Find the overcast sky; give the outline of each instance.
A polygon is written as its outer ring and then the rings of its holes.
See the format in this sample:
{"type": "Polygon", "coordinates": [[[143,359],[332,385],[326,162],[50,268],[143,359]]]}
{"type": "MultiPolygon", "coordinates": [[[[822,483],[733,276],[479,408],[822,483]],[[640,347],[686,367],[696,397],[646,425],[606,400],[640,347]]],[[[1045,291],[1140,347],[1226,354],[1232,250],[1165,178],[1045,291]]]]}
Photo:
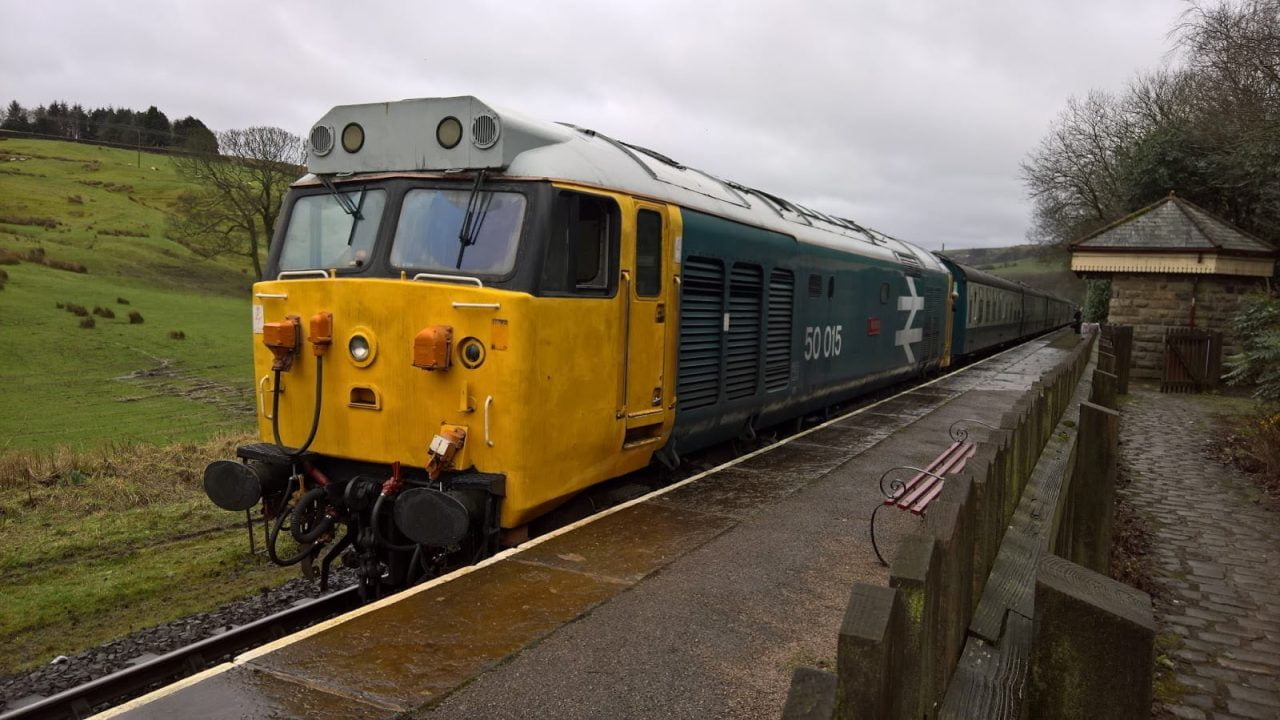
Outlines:
{"type": "Polygon", "coordinates": [[[215,130],[258,125],[279,125],[301,136],[333,105],[464,94],[544,119],[570,122],[658,150],[688,165],[837,214],[934,249],[1024,243],[1031,212],[1017,169],[1069,97],[1095,88],[1119,90],[1138,72],[1167,62],[1170,29],[1187,5],[1179,0],[847,0],[843,2],[529,2],[304,2],[292,1],[144,2],[0,0],[0,101],[33,106],[59,99],[88,106],[159,107],[173,120],[193,114],[215,130]]]}

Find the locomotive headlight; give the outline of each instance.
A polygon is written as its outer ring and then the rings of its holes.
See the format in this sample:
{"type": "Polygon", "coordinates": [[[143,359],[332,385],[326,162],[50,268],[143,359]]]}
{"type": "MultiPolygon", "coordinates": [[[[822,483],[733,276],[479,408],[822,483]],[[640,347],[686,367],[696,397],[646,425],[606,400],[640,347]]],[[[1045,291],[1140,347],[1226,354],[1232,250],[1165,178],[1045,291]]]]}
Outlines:
{"type": "Polygon", "coordinates": [[[471,369],[477,368],[484,362],[485,356],[484,344],[476,338],[472,337],[468,337],[463,339],[459,345],[459,351],[460,360],[464,367],[471,369]]]}
{"type": "Polygon", "coordinates": [[[352,358],[358,362],[362,362],[369,358],[370,352],[370,347],[366,338],[356,334],[349,342],[348,348],[352,358]]]}
{"type": "Polygon", "coordinates": [[[436,135],[438,143],[445,149],[451,149],[458,145],[462,137],[463,128],[457,117],[449,116],[441,120],[436,129],[436,135]]]}
{"type": "Polygon", "coordinates": [[[363,129],[358,123],[349,123],[343,129],[341,137],[341,142],[344,150],[350,153],[354,153],[358,151],[362,148],[365,138],[363,129]]]}

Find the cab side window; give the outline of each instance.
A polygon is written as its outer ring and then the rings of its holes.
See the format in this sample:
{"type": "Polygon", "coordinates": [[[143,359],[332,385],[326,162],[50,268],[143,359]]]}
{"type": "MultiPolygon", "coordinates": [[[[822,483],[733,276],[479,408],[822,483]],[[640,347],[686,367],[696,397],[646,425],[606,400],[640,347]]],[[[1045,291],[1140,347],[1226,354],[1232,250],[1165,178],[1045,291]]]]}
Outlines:
{"type": "Polygon", "coordinates": [[[556,195],[552,216],[551,229],[542,269],[541,288],[545,293],[590,296],[608,296],[614,293],[618,266],[620,214],[617,204],[610,198],[563,191],[556,195]]]}
{"type": "Polygon", "coordinates": [[[662,216],[653,210],[643,209],[637,214],[636,241],[636,295],[642,297],[653,297],[661,294],[662,282],[661,254],[662,250],[662,216]]]}

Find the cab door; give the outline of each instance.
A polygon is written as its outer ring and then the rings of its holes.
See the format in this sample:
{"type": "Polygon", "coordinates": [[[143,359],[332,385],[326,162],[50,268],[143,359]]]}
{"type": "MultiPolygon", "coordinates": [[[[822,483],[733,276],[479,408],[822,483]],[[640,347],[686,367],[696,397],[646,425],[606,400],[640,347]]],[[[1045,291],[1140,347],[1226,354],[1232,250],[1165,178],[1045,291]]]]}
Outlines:
{"type": "Polygon", "coordinates": [[[671,286],[668,253],[672,240],[672,222],[666,207],[656,204],[636,202],[630,222],[624,224],[630,235],[623,244],[622,276],[626,302],[626,338],[624,396],[622,404],[627,429],[624,441],[625,446],[645,445],[659,441],[671,391],[666,368],[668,323],[674,320],[669,301],[671,286]]]}

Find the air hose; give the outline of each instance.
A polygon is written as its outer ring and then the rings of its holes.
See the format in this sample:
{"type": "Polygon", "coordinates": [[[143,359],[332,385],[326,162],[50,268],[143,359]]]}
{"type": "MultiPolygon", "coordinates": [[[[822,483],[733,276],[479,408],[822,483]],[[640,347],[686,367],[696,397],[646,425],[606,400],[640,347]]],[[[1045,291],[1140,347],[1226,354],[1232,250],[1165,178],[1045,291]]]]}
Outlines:
{"type": "MultiPolygon", "coordinates": [[[[311,546],[303,547],[298,554],[282,560],[277,554],[276,547],[279,534],[286,520],[292,517],[292,513],[283,509],[277,517],[268,534],[267,541],[267,552],[271,561],[280,566],[288,566],[300,562],[317,549],[311,546]]],[[[285,498],[291,496],[294,488],[294,482],[292,478],[286,488],[285,498]]]]}
{"type": "MultiPolygon", "coordinates": [[[[285,453],[292,459],[296,459],[305,453],[314,440],[318,429],[321,411],[323,367],[323,355],[316,356],[316,382],[314,394],[315,398],[312,422],[307,438],[300,448],[290,453],[285,453]]],[[[275,368],[273,382],[272,419],[272,428],[275,442],[282,450],[286,448],[281,439],[279,428],[279,403],[281,370],[275,368]]]]}
{"type": "Polygon", "coordinates": [[[312,505],[323,499],[327,493],[326,487],[316,487],[306,492],[294,507],[291,513],[291,533],[296,542],[303,544],[313,543],[332,529],[335,523],[335,519],[328,515],[323,516],[312,528],[304,532],[302,528],[305,519],[304,515],[312,505]]]}

